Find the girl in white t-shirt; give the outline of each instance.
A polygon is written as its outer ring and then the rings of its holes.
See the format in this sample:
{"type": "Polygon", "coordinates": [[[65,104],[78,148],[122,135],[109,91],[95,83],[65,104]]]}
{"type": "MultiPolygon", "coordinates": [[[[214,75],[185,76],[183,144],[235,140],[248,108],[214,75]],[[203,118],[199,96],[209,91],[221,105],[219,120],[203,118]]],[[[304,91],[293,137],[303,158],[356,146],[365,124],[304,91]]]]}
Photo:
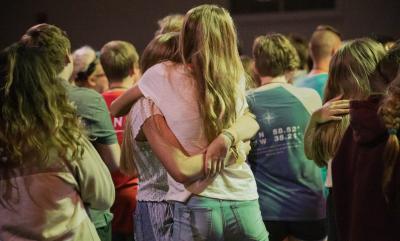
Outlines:
{"type": "MultiPolygon", "coordinates": [[[[258,126],[252,115],[248,112],[244,94],[245,89],[244,72],[238,53],[235,27],[229,14],[225,9],[212,5],[203,5],[192,9],[186,14],[179,45],[183,64],[168,62],[158,64],[147,70],[140,81],[138,87],[133,87],[110,107],[113,114],[128,106],[142,94],[153,101],[162,113],[168,126],[189,155],[203,154],[208,173],[218,173],[195,181],[187,174],[180,172],[181,166],[174,161],[187,158],[179,152],[175,150],[162,140],[163,134],[158,131],[157,122],[162,120],[148,121],[143,126],[143,130],[153,150],[163,163],[170,175],[167,199],[174,202],[173,240],[267,240],[267,233],[263,224],[258,204],[258,197],[254,177],[248,165],[242,161],[225,167],[224,162],[228,148],[237,145],[237,153],[243,153],[241,142],[250,139],[257,130],[258,126]]],[[[185,161],[197,166],[193,158],[185,161]]]]}

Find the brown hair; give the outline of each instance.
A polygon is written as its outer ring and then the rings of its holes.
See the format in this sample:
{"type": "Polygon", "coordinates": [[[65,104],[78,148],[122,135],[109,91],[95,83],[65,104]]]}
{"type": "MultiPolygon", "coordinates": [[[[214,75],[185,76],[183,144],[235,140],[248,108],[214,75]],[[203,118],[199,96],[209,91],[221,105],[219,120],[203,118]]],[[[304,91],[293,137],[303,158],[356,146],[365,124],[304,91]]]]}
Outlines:
{"type": "MultiPolygon", "coordinates": [[[[367,38],[352,40],[344,45],[333,57],[330,63],[329,77],[325,88],[324,99],[324,103],[335,97],[341,95],[343,99],[364,99],[370,95],[372,91],[370,84],[370,79],[374,74],[379,63],[384,56],[385,52],[383,46],[375,41],[367,38]]],[[[310,156],[318,165],[325,165],[328,160],[334,157],[345,131],[349,124],[349,118],[346,114],[341,121],[328,122],[317,126],[312,144],[310,156]]]]}
{"type": "Polygon", "coordinates": [[[397,42],[385,57],[383,62],[385,63],[387,67],[392,66],[391,68],[387,69],[389,72],[389,77],[395,71],[397,72],[397,76],[393,82],[389,86],[386,96],[382,102],[379,112],[387,129],[389,134],[383,155],[384,165],[382,184],[382,189],[387,202],[389,199],[389,185],[390,185],[395,167],[397,164],[400,150],[399,141],[397,134],[400,127],[400,73],[399,69],[400,63],[400,42],[397,42]]]}
{"type": "Polygon", "coordinates": [[[143,74],[148,68],[154,65],[161,62],[168,60],[178,63],[182,62],[178,51],[179,39],[179,32],[170,32],[168,33],[162,34],[155,36],[151,42],[145,48],[141,57],[140,67],[143,74]]]}
{"type": "Polygon", "coordinates": [[[287,37],[291,43],[294,48],[295,48],[297,53],[299,57],[299,69],[304,70],[309,70],[309,65],[308,67],[309,61],[308,42],[306,39],[299,35],[291,34],[287,36],[287,37]]]}
{"type": "Polygon", "coordinates": [[[236,102],[239,96],[244,94],[239,89],[239,80],[244,77],[244,71],[240,59],[237,46],[237,38],[235,26],[231,17],[226,9],[213,5],[206,4],[193,8],[187,12],[180,37],[179,49],[184,63],[189,65],[193,76],[196,81],[198,92],[200,114],[203,120],[205,132],[208,141],[212,140],[220,133],[222,129],[227,128],[233,124],[236,119],[236,102]]]}
{"type": "MultiPolygon", "coordinates": [[[[70,45],[65,33],[53,25],[42,24],[30,28],[19,42],[2,51],[0,55],[0,145],[3,149],[2,157],[4,154],[7,159],[0,162],[0,172],[2,176],[7,178],[15,167],[44,167],[55,161],[49,159],[49,152],[54,149],[63,160],[79,160],[83,155],[82,127],[73,107],[69,100],[63,82],[56,78],[66,63],[70,45]]],[[[2,197],[6,199],[12,184],[6,183],[0,187],[2,197]]]]}
{"type": "Polygon", "coordinates": [[[262,76],[266,76],[275,77],[283,75],[288,72],[292,71],[299,67],[299,58],[297,53],[295,49],[288,39],[284,35],[276,33],[272,33],[264,36],[260,36],[255,39],[253,46],[253,57],[255,60],[255,66],[258,73],[262,76]]]}
{"type": "Polygon", "coordinates": [[[258,75],[256,74],[255,69],[255,63],[254,59],[248,56],[243,55],[240,57],[244,70],[245,70],[246,80],[246,90],[252,89],[257,87],[260,86],[260,80],[258,75]]]}
{"type": "Polygon", "coordinates": [[[159,28],[158,30],[157,30],[155,35],[163,34],[171,32],[177,32],[181,31],[183,25],[184,19],[184,15],[180,14],[170,14],[172,15],[168,15],[161,19],[157,21],[159,28]]]}
{"type": "Polygon", "coordinates": [[[139,59],[138,53],[135,48],[131,43],[124,41],[111,41],[104,45],[101,50],[100,58],[101,64],[107,77],[110,82],[119,81],[128,76],[132,72],[135,65],[138,65],[139,59]]]}
{"type": "Polygon", "coordinates": [[[341,35],[336,29],[331,26],[327,25],[319,25],[313,33],[310,39],[309,47],[311,56],[313,61],[317,62],[322,60],[333,55],[333,51],[336,47],[340,45],[341,41],[341,35]]]}

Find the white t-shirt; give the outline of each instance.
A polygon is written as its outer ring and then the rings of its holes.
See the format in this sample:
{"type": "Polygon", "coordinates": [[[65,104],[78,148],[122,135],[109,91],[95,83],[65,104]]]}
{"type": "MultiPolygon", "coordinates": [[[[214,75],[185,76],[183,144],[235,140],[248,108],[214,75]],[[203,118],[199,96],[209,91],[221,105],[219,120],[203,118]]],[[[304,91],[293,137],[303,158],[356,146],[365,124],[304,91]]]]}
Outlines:
{"type": "MultiPolygon", "coordinates": [[[[208,145],[203,126],[203,122],[200,115],[195,81],[188,72],[184,65],[175,64],[171,62],[165,62],[156,65],[146,71],[139,82],[139,87],[144,96],[152,100],[160,110],[164,116],[168,125],[186,151],[191,155],[202,153],[208,145]]],[[[202,196],[227,200],[254,200],[258,198],[255,180],[252,172],[247,163],[241,163],[232,165],[227,167],[218,175],[214,179],[200,180],[192,184],[186,188],[169,177],[169,190],[166,199],[170,200],[181,201],[187,200],[192,193],[202,196]]],[[[238,117],[244,114],[247,106],[244,94],[244,80],[240,84],[243,94],[238,101],[237,108],[238,117]]]]}

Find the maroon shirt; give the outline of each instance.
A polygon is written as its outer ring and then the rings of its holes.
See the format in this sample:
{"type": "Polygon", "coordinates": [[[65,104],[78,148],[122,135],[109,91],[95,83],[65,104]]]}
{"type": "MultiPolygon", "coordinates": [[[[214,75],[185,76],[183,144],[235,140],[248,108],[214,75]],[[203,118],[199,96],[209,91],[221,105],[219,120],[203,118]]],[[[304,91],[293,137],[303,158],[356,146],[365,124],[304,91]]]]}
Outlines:
{"type": "Polygon", "coordinates": [[[390,189],[391,205],[386,202],[382,191],[383,157],[383,153],[388,136],[386,129],[377,113],[379,106],[380,96],[372,96],[366,101],[352,101],[350,105],[350,125],[345,133],[341,144],[332,164],[333,192],[334,204],[336,208],[336,213],[339,241],[395,241],[400,240],[399,227],[400,229],[400,218],[399,207],[395,205],[393,200],[399,198],[396,192],[400,192],[400,160],[398,160],[394,173],[390,189]]]}

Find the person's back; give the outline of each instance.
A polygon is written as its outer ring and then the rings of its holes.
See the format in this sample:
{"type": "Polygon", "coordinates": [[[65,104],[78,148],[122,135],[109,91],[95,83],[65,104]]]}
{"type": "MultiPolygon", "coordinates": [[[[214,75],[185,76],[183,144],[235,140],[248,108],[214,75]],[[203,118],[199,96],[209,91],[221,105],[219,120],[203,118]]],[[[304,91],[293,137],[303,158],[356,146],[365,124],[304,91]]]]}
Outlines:
{"type": "Polygon", "coordinates": [[[288,79],[298,66],[298,57],[296,51],[287,38],[280,34],[268,34],[256,38],[253,45],[253,54],[256,70],[260,74],[261,87],[248,92],[247,99],[250,111],[255,114],[260,129],[252,142],[252,149],[248,156],[250,164],[256,180],[262,217],[269,234],[269,240],[275,241],[293,238],[303,240],[323,240],[326,235],[325,226],[325,200],[323,196],[323,185],[319,168],[305,157],[303,135],[312,112],[321,106],[321,99],[314,89],[295,87],[288,83],[288,79]]]}
{"type": "MultiPolygon", "coordinates": [[[[109,82],[109,89],[102,94],[108,108],[115,99],[121,95],[136,82],[136,80],[140,75],[140,71],[138,67],[139,58],[134,46],[128,42],[116,40],[107,43],[103,46],[100,52],[100,61],[102,65],[109,82]]],[[[118,170],[112,173],[113,180],[116,190],[116,200],[111,210],[114,215],[112,223],[113,237],[114,241],[129,239],[133,238],[133,229],[134,225],[132,215],[127,215],[126,212],[131,213],[135,211],[136,205],[136,198],[138,187],[138,178],[125,175],[118,170]]],[[[115,117],[110,115],[111,120],[117,136],[119,145],[121,146],[124,138],[124,130],[126,121],[126,117],[115,117]]]]}
{"type": "Polygon", "coordinates": [[[57,77],[59,73],[70,70],[71,64],[69,56],[70,42],[63,31],[53,25],[41,24],[29,29],[20,41],[3,51],[0,58],[0,104],[3,111],[1,116],[0,155],[0,206],[0,240],[100,240],[84,208],[108,209],[114,201],[114,191],[109,173],[96,151],[83,134],[83,130],[74,108],[69,101],[63,84],[57,77]]]}
{"type": "Polygon", "coordinates": [[[305,87],[314,89],[318,92],[322,100],[324,99],[324,91],[326,83],[328,78],[328,74],[330,61],[335,52],[340,48],[341,42],[341,36],[339,32],[333,28],[329,26],[320,25],[316,28],[311,37],[309,45],[309,49],[310,55],[313,61],[313,65],[312,69],[308,75],[302,78],[297,79],[294,83],[295,86],[300,87],[305,87]]]}
{"type": "Polygon", "coordinates": [[[323,73],[310,74],[301,78],[294,82],[295,87],[304,87],[313,89],[317,91],[322,101],[324,93],[324,91],[328,77],[328,73],[323,72],[323,73]]]}
{"type": "MultiPolygon", "coordinates": [[[[332,163],[332,171],[334,198],[339,236],[340,240],[358,241],[365,240],[379,240],[386,241],[397,240],[400,221],[398,187],[400,183],[400,171],[398,151],[399,108],[398,103],[400,77],[397,73],[399,68],[400,44],[399,42],[382,58],[383,48],[380,44],[374,43],[379,47],[374,49],[368,49],[369,53],[373,53],[374,59],[380,60],[378,65],[372,65],[373,68],[361,68],[367,71],[368,83],[371,88],[369,97],[360,98],[350,102],[350,120],[349,127],[344,134],[332,163]]],[[[361,65],[370,64],[374,62],[363,60],[361,65]]]]}
{"type": "Polygon", "coordinates": [[[114,200],[114,191],[111,178],[106,167],[91,144],[86,140],[82,160],[72,160],[66,161],[59,157],[57,153],[53,151],[49,153],[49,161],[55,164],[42,168],[16,168],[11,171],[11,175],[0,177],[0,187],[9,181],[13,186],[11,192],[6,195],[7,199],[0,198],[0,216],[5,217],[0,220],[0,239],[5,241],[10,240],[69,240],[73,241],[90,240],[100,241],[94,226],[85,210],[85,206],[89,206],[94,209],[109,209],[114,200]]]}
{"type": "Polygon", "coordinates": [[[258,88],[248,93],[247,98],[250,109],[255,115],[260,126],[260,130],[252,142],[252,149],[248,156],[258,187],[258,192],[260,196],[260,205],[264,220],[304,220],[321,219],[325,218],[324,199],[322,193],[323,185],[319,168],[312,162],[306,158],[304,153],[303,134],[312,111],[319,107],[320,100],[316,92],[305,88],[297,88],[285,83],[272,83],[258,88]]]}
{"type": "MultiPolygon", "coordinates": [[[[238,54],[236,34],[232,20],[228,12],[224,9],[214,5],[201,5],[188,11],[181,33],[179,45],[184,64],[176,64],[169,62],[160,63],[147,70],[142,77],[139,83],[139,88],[145,97],[150,98],[156,105],[164,116],[168,126],[176,137],[186,152],[190,155],[202,153],[213,139],[220,135],[225,136],[222,129],[228,129],[237,119],[247,115],[247,106],[244,94],[245,86],[244,71],[238,54]],[[210,31],[211,27],[220,31],[210,31]]],[[[258,197],[254,177],[247,163],[243,162],[224,167],[218,175],[198,181],[190,185],[185,189],[183,185],[169,185],[168,198],[174,202],[174,213],[173,240],[267,240],[267,234],[262,222],[257,201],[258,197]]],[[[234,134],[226,133],[226,144],[236,145],[241,139],[235,140],[234,134]]],[[[217,158],[224,160],[225,155],[213,157],[213,161],[217,158]]]]}
{"type": "MultiPolygon", "coordinates": [[[[156,65],[149,69],[143,76],[139,83],[139,87],[145,96],[153,100],[165,117],[166,121],[180,143],[189,155],[201,153],[208,144],[203,128],[203,121],[200,115],[197,103],[197,91],[194,79],[190,75],[186,66],[169,62],[165,62],[156,65]]],[[[170,189],[166,198],[170,200],[184,201],[190,196],[190,192],[200,195],[216,198],[236,200],[244,199],[244,200],[257,198],[253,176],[248,165],[245,163],[242,164],[225,167],[222,174],[211,180],[199,181],[185,188],[180,184],[170,178],[170,189]],[[230,191],[220,191],[227,187],[231,187],[230,191]],[[249,195],[239,195],[246,192],[249,195]]],[[[245,107],[244,100],[238,104],[238,115],[243,114],[245,107]]],[[[243,92],[245,87],[245,82],[243,77],[241,85],[243,92]]]]}
{"type": "Polygon", "coordinates": [[[393,166],[393,172],[388,190],[387,189],[390,198],[385,200],[385,196],[382,190],[382,181],[384,177],[385,162],[382,159],[382,155],[385,151],[385,147],[389,134],[378,114],[379,103],[383,99],[376,95],[375,97],[371,97],[366,101],[352,101],[350,105],[350,117],[351,121],[349,127],[344,135],[340,146],[335,157],[332,162],[333,187],[337,218],[338,234],[340,240],[358,241],[365,240],[373,240],[388,241],[397,240],[400,221],[399,207],[396,203],[399,198],[395,195],[400,184],[400,167],[397,158],[393,166]]]}

